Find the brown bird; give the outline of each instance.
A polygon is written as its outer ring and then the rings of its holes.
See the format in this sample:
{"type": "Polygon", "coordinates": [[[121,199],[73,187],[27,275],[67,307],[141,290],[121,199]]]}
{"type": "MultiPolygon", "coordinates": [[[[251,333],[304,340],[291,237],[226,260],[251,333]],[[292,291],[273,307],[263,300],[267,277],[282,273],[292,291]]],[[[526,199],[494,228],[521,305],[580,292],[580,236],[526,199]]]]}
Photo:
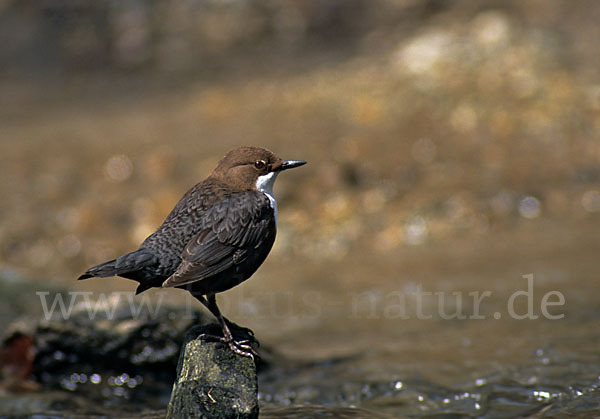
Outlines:
{"type": "Polygon", "coordinates": [[[173,287],[186,289],[208,309],[218,320],[223,330],[223,339],[235,353],[252,357],[256,354],[248,341],[235,341],[228,325],[229,321],[221,314],[216,302],[216,294],[227,290],[250,278],[266,258],[273,245],[276,233],[277,205],[273,193],[273,184],[280,171],[304,165],[306,161],[294,160],[283,160],[268,150],[256,147],[240,147],[230,151],[218,164],[208,178],[192,187],[179,201],[160,227],[142,243],[139,249],[89,269],[78,278],[119,276],[139,282],[136,294],[153,287],[173,287]]]}

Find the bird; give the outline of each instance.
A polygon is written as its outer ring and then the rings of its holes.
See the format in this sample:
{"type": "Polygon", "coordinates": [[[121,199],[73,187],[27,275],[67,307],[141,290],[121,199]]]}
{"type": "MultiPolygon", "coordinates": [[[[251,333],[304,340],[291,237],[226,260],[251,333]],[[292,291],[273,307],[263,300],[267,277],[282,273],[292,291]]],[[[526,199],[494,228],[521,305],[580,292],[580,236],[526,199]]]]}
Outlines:
{"type": "Polygon", "coordinates": [[[267,149],[253,146],[243,146],[232,149],[222,158],[209,176],[186,192],[156,231],[145,239],[137,250],[125,254],[117,258],[87,269],[78,279],[118,276],[139,282],[135,295],[154,287],[186,289],[214,315],[222,328],[223,337],[215,337],[227,344],[234,353],[253,358],[257,355],[249,341],[235,341],[229,327],[232,323],[223,316],[216,302],[216,294],[230,289],[251,277],[266,259],[275,241],[277,226],[277,203],[273,193],[273,185],[278,175],[283,171],[307,164],[302,160],[283,160],[267,149]]]}

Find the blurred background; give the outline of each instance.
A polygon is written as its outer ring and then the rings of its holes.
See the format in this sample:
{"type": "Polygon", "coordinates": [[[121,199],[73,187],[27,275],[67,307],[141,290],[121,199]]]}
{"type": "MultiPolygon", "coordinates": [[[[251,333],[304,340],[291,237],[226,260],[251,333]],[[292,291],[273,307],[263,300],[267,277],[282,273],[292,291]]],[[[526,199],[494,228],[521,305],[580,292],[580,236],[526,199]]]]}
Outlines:
{"type": "MultiPolygon", "coordinates": [[[[513,395],[528,410],[556,404],[575,415],[573,382],[582,394],[594,393],[600,373],[597,286],[600,215],[600,5],[597,1],[521,0],[484,1],[470,0],[120,0],[1,0],[0,7],[0,260],[2,283],[1,332],[11,319],[42,312],[35,291],[50,289],[106,291],[133,290],[135,284],[122,279],[74,280],[88,267],[136,248],[161,222],[186,189],[204,178],[228,149],[240,145],[261,145],[288,159],[306,159],[310,164],[278,179],[279,231],[274,251],[253,279],[219,297],[224,311],[234,321],[254,329],[259,339],[287,356],[323,360],[351,356],[352,378],[332,373],[333,386],[360,378],[390,382],[408,376],[455,388],[478,389],[489,375],[523,385],[513,395]],[[451,292],[492,292],[480,309],[486,320],[444,320],[439,312],[441,301],[435,294],[422,301],[431,320],[397,319],[397,294],[403,294],[409,316],[417,303],[411,293],[418,289],[443,293],[448,312],[459,304],[451,292]],[[513,293],[527,289],[526,274],[533,274],[536,321],[507,319],[506,302],[513,293]],[[565,304],[550,311],[565,317],[551,321],[540,316],[540,300],[551,290],[564,294],[565,304]],[[533,388],[538,384],[553,387],[552,391],[533,388]]],[[[402,412],[404,402],[430,413],[439,407],[425,390],[400,403],[393,397],[373,411],[402,412]]],[[[290,402],[324,403],[313,394],[297,391],[290,402]]],[[[174,290],[166,300],[175,305],[185,297],[174,290]]],[[[368,404],[374,400],[363,394],[361,403],[341,400],[340,405],[368,404]]],[[[489,401],[486,408],[509,407],[489,401]]]]}

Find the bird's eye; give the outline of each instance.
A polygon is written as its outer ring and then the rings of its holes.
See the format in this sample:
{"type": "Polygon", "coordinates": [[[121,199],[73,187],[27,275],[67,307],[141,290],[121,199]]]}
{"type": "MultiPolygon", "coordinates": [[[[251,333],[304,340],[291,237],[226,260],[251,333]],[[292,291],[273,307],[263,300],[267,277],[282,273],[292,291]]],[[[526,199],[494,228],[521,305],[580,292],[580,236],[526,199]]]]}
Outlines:
{"type": "Polygon", "coordinates": [[[265,168],[266,166],[266,162],[264,160],[260,160],[255,162],[254,163],[254,167],[257,169],[261,170],[265,168]]]}

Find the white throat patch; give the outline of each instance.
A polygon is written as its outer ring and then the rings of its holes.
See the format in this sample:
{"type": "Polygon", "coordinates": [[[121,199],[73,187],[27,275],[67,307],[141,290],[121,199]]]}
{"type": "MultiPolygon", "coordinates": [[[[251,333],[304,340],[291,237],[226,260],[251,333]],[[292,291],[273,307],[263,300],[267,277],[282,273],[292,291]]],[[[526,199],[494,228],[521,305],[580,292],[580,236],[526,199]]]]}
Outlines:
{"type": "Polygon", "coordinates": [[[273,186],[279,172],[271,172],[265,175],[259,176],[256,182],[256,188],[267,196],[274,211],[275,220],[277,223],[277,204],[273,192],[273,186]]]}

